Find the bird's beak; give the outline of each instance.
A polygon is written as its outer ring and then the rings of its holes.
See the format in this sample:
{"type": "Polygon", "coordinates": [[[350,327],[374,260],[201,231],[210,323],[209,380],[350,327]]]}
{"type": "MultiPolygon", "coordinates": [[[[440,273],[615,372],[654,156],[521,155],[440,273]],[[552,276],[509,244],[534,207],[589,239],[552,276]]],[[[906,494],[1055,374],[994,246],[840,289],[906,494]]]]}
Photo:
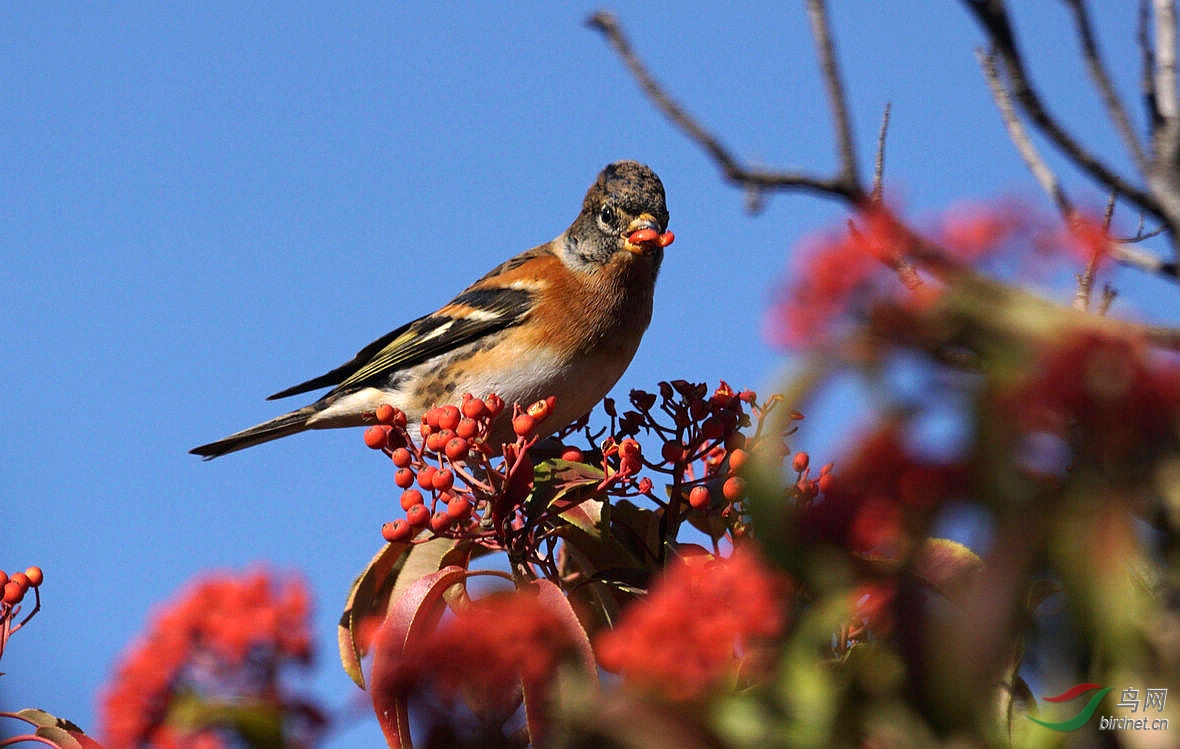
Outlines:
{"type": "Polygon", "coordinates": [[[631,222],[624,233],[624,249],[638,255],[648,255],[654,253],[657,249],[670,245],[675,236],[670,232],[660,233],[658,222],[649,213],[644,213],[631,222]]]}

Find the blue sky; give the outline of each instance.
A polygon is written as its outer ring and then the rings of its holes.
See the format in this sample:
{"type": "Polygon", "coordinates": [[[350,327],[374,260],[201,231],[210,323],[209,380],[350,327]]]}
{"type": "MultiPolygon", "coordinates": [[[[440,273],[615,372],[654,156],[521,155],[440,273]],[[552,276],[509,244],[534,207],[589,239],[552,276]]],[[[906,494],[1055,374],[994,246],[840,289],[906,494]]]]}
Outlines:
{"type": "MultiPolygon", "coordinates": [[[[390,468],[348,431],[304,435],[203,464],[186,450],[280,412],[265,395],[333,368],[374,337],[435,308],[495,264],[564,230],[598,168],[621,157],[645,161],[664,178],[676,241],[666,256],[652,326],[616,394],[675,376],[767,390],[790,358],[765,346],[760,330],[767,299],[800,239],[840,218],[840,206],[805,195],[774,197],[759,217],[744,213],[741,193],[723,184],[711,162],[652,109],[600,37],[583,25],[592,3],[368,3],[207,4],[23,4],[6,7],[0,41],[0,383],[7,400],[0,433],[0,569],[45,568],[44,610],[4,654],[0,708],[39,706],[94,729],[97,688],[150,609],[198,571],[263,563],[304,573],[316,593],[321,659],[314,686],[330,705],[343,704],[355,691],[335,662],[334,627],[349,582],[380,544],[379,527],[395,507],[390,468]]],[[[913,215],[929,215],[960,200],[1014,194],[1049,210],[1007,140],[974,59],[981,35],[957,4],[912,1],[887,4],[837,3],[833,17],[863,164],[869,163],[883,106],[893,103],[887,167],[890,194],[913,215]]],[[[826,172],[834,165],[829,122],[802,3],[664,3],[615,5],[635,45],[660,81],[734,151],[749,160],[826,172]]],[[[1055,109],[1097,149],[1126,164],[1078,63],[1062,3],[1019,4],[1024,33],[1049,42],[1031,58],[1034,75],[1055,109]]],[[[1135,91],[1134,13],[1101,3],[1096,24],[1120,82],[1135,91]]],[[[829,397],[798,438],[801,447],[834,446],[859,409],[852,388],[829,397]]],[[[1169,289],[1119,271],[1122,314],[1158,317],[1169,289]]],[[[339,736],[336,747],[380,741],[370,724],[339,736]]],[[[1074,197],[1099,207],[1104,198],[1061,169],[1074,197]]]]}

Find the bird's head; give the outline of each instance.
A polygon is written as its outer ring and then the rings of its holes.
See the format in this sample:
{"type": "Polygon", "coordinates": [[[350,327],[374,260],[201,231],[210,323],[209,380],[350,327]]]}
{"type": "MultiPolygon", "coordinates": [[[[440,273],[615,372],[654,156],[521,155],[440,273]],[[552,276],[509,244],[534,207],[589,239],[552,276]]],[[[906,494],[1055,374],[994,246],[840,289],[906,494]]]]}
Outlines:
{"type": "Polygon", "coordinates": [[[581,212],[566,233],[561,259],[572,269],[586,271],[608,263],[619,253],[642,259],[651,266],[653,275],[657,272],[663,256],[663,249],[673,241],[673,235],[666,230],[669,218],[663,186],[658,176],[647,166],[633,161],[618,161],[605,167],[586,193],[581,212]]]}

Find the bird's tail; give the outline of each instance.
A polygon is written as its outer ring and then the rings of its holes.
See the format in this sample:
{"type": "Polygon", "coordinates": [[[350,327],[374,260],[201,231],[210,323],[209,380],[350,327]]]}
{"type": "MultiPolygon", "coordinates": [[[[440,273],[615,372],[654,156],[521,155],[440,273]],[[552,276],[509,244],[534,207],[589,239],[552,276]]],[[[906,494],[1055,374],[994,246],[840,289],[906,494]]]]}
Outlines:
{"type": "Polygon", "coordinates": [[[238,432],[216,441],[193,448],[189,453],[202,456],[206,460],[304,431],[309,428],[306,422],[318,411],[312,406],[307,406],[238,432]]]}

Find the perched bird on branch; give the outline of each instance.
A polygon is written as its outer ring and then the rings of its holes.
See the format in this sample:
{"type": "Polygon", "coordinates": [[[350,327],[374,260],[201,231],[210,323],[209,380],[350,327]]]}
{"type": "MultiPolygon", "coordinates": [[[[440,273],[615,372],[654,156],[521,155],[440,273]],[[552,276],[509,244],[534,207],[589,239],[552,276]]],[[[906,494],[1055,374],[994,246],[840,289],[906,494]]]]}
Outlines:
{"type": "MultiPolygon", "coordinates": [[[[556,395],[555,409],[545,422],[551,432],[587,412],[612,388],[629,364],[651,319],[654,287],[665,247],[672,242],[663,185],[651,168],[633,161],[619,161],[605,167],[586,193],[580,213],[563,233],[500,264],[435,312],[401,326],[362,348],[353,359],[325,374],[276,393],[270,399],[282,398],[326,387],[332,388],[316,402],[190,451],[208,459],[310,429],[349,427],[373,423],[375,410],[384,403],[402,410],[412,422],[434,405],[457,401],[465,392],[480,397],[494,392],[508,404],[528,405],[537,400],[556,395]]],[[[492,439],[507,440],[511,434],[509,410],[492,431],[492,439]]]]}

